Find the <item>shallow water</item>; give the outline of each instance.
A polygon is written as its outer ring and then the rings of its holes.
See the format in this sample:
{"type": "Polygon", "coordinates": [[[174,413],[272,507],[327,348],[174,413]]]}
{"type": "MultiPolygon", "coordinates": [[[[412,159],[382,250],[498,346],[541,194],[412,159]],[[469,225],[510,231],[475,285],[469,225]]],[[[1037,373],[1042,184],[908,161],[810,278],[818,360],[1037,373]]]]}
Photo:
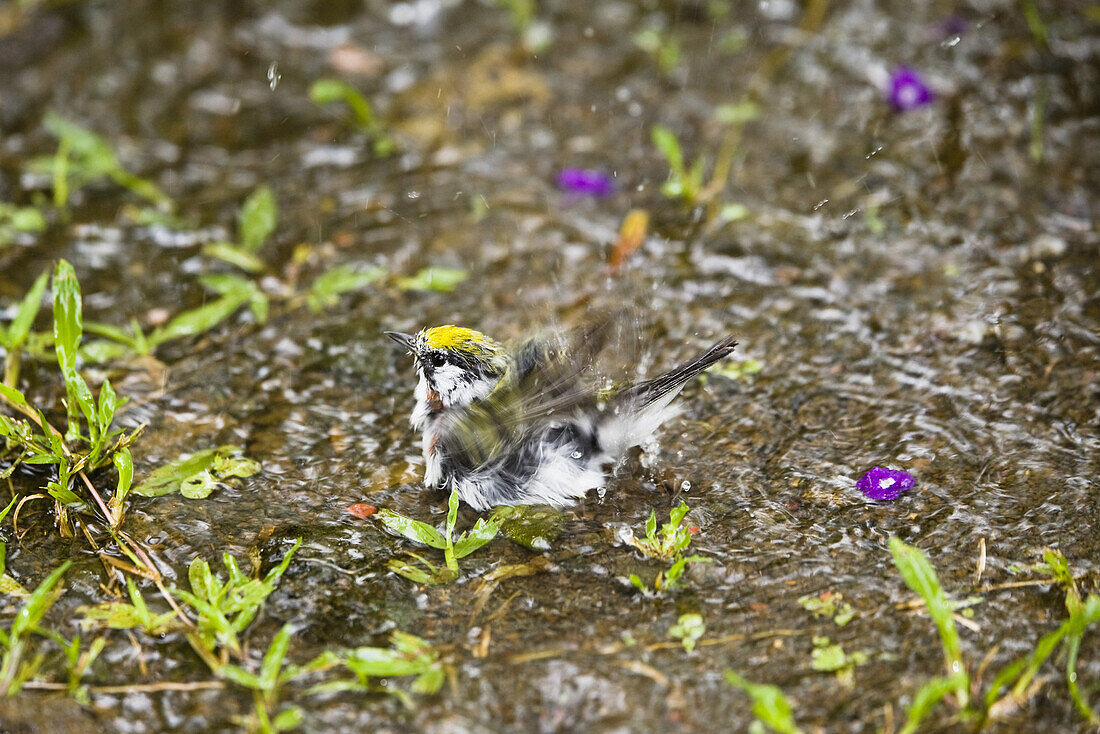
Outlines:
{"type": "MultiPolygon", "coordinates": [[[[1050,48],[1037,46],[1016,3],[980,2],[965,7],[966,33],[943,34],[952,5],[854,2],[831,5],[817,32],[799,36],[794,2],[731,3],[727,14],[700,3],[546,3],[538,12],[554,36],[544,52],[524,53],[504,11],[490,3],[423,0],[409,3],[76,3],[28,8],[0,37],[0,198],[28,202],[42,182],[21,174],[28,160],[56,146],[38,123],[48,108],[90,127],[110,141],[126,165],[170,193],[188,226],[178,232],[134,224],[123,208],[135,198],[108,184],[80,189],[70,219],[30,242],[0,249],[0,296],[6,308],[55,257],[72,261],[83,284],[87,317],[120,325],[201,304],[197,274],[225,268],[199,253],[201,244],[233,236],[237,206],[259,182],[273,187],[281,221],[262,258],[285,275],[300,244],[311,246],[307,275],[341,264],[380,265],[401,276],[429,265],[468,268],[472,277],[453,294],[402,292],[386,283],[343,297],[337,308],[278,310],[261,326],[245,310],[209,334],[159,349],[167,383],[140,369],[109,371],[120,393],[136,397],[120,421],[150,426],[135,449],[139,477],[182,454],[233,442],[264,464],[262,473],[201,500],[134,498],[126,528],[182,579],[192,557],[258,551],[266,568],[300,535],[306,541],[248,636],[261,649],[285,621],[296,625],[290,658],[303,663],[328,647],[382,644],[395,626],[437,643],[455,670],[449,684],[408,711],[386,696],[290,694],[312,731],[667,731],[744,730],[752,719],[748,699],[723,682],[724,669],[783,688],[805,730],[869,732],[901,719],[914,691],[944,668],[929,618],[894,606],[910,599],[885,546],[894,534],[925,549],[951,595],[1018,579],[1006,567],[1036,561],[1045,545],[1063,550],[1088,591],[1097,588],[1100,509],[1100,317],[1096,182],[1100,35],[1083,2],[1042,7],[1050,48]],[[440,522],[446,498],[420,488],[419,440],[408,429],[412,368],[381,333],[453,321],[512,339],[541,324],[578,325],[592,312],[627,305],[651,375],[731,331],[764,370],[743,382],[714,376],[684,391],[685,414],[664,428],[654,456],[628,458],[603,495],[564,513],[546,573],[503,581],[476,614],[480,575],[535,554],[501,537],[465,560],[459,583],[421,589],[386,570],[386,560],[412,547],[344,511],[361,501],[440,522]],[[739,100],[754,82],[762,116],[746,125],[723,201],[746,205],[749,216],[723,225],[660,195],[668,168],[648,139],[652,124],[669,125],[694,155],[714,156],[723,135],[712,108],[739,100]],[[694,566],[682,591],[643,600],[624,579],[660,569],[618,541],[616,527],[641,528],[653,507],[663,516],[683,498],[692,508],[693,550],[715,561],[694,566]],[[309,103],[311,81],[341,75],[368,94],[404,151],[384,160],[334,112],[309,103]],[[901,63],[922,69],[939,96],[933,105],[898,115],[886,105],[879,84],[901,63]],[[869,654],[849,688],[809,668],[813,634],[869,654]],[[624,213],[638,206],[652,213],[651,234],[619,277],[604,266],[624,213]],[[866,504],[854,481],[874,464],[909,469],[918,485],[893,503],[866,504]],[[554,177],[564,165],[614,172],[618,193],[602,201],[558,191],[554,177]],[[676,70],[664,74],[632,37],[649,24],[671,29],[684,48],[676,70]],[[839,590],[859,614],[843,629],[808,615],[798,597],[839,590]],[[664,643],[679,613],[700,612],[707,632],[694,654],[664,643]],[[1043,89],[1042,161],[1031,160],[1030,114],[1043,89]],[[358,52],[356,74],[332,54],[341,45],[358,52]],[[982,581],[974,582],[981,538],[989,553],[982,581]],[[794,44],[784,64],[768,61],[782,44],[794,44]]],[[[93,695],[90,708],[68,710],[58,694],[31,690],[0,708],[0,720],[19,730],[229,731],[251,705],[247,692],[230,690],[93,695]]],[[[994,672],[1065,619],[1061,594],[1045,586],[986,592],[962,643],[973,667],[995,646],[994,672]]],[[[102,567],[79,540],[59,540],[42,508],[21,518],[22,538],[8,537],[8,571],[31,586],[65,558],[76,562],[50,619],[64,625],[77,605],[101,600],[102,567]]],[[[133,645],[115,632],[91,684],[210,680],[210,673],[178,633],[133,645]]],[[[1026,708],[989,727],[994,731],[1085,731],[1057,668],[1045,666],[1050,681],[1026,708]]],[[[27,364],[24,388],[44,400],[61,397],[53,368],[27,364]]],[[[1100,678],[1100,642],[1087,635],[1077,670],[1086,687],[1100,678]]],[[[944,706],[926,722],[928,731],[957,729],[944,706]]],[[[29,492],[37,479],[21,473],[13,481],[29,492]]],[[[63,675],[52,659],[43,678],[63,675]]]]}

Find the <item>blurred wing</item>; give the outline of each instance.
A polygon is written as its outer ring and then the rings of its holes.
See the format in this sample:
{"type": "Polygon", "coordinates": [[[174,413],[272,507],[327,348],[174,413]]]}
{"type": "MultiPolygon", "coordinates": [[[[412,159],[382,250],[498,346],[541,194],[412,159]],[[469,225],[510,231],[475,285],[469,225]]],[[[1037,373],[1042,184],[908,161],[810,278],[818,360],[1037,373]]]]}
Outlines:
{"type": "Polygon", "coordinates": [[[595,390],[586,380],[595,356],[606,344],[607,320],[565,334],[535,337],[524,342],[515,350],[512,364],[493,392],[463,409],[451,409],[445,416],[436,446],[443,459],[469,469],[499,462],[521,448],[532,438],[540,436],[556,421],[571,416],[579,409],[594,409],[596,400],[595,390]]]}

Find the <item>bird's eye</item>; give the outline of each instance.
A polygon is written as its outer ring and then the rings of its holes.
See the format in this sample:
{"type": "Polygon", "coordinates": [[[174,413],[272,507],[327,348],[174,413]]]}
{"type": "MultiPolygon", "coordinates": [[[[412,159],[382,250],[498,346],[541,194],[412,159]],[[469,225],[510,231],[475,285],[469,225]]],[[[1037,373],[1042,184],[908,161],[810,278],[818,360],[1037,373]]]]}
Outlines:
{"type": "Polygon", "coordinates": [[[436,352],[429,355],[427,360],[433,368],[439,368],[443,366],[446,362],[445,357],[440,353],[436,352]]]}

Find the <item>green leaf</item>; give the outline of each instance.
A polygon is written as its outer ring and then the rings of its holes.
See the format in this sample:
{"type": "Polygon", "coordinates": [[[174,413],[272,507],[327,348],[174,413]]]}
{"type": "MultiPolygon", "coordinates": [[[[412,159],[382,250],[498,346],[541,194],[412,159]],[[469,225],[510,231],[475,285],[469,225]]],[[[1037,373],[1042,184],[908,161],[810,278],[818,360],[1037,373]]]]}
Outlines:
{"type": "Polygon", "coordinates": [[[278,215],[274,194],[268,186],[260,185],[247,199],[242,206],[239,216],[239,238],[243,249],[250,253],[255,253],[260,249],[276,227],[278,215]]]}
{"type": "Polygon", "coordinates": [[[697,613],[686,613],[679,616],[677,624],[671,627],[669,631],[670,636],[680,639],[686,652],[692,652],[697,640],[701,638],[705,631],[705,627],[702,616],[697,613]]]}
{"type": "Polygon", "coordinates": [[[262,663],[259,678],[262,689],[269,691],[274,690],[277,683],[279,672],[289,648],[291,630],[291,626],[288,622],[280,630],[272,641],[262,663]]]}
{"type": "Polygon", "coordinates": [[[0,383],[0,396],[12,404],[26,407],[27,403],[24,395],[19,390],[0,383]]]}
{"type": "Polygon", "coordinates": [[[907,722],[899,734],[911,734],[917,730],[920,723],[943,697],[957,690],[961,686],[969,685],[964,674],[960,673],[950,677],[936,677],[926,683],[918,690],[908,711],[907,722]]]}
{"type": "Polygon", "coordinates": [[[718,122],[729,125],[743,123],[756,119],[760,116],[761,111],[760,106],[750,100],[735,104],[725,104],[718,106],[715,110],[715,118],[718,122]]]}
{"type": "Polygon", "coordinates": [[[778,687],[771,685],[753,683],[743,678],[732,671],[727,669],[726,674],[727,682],[745,692],[753,701],[753,714],[761,721],[779,734],[800,734],[800,730],[796,726],[790,706],[786,698],[778,687]]]}
{"type": "Polygon", "coordinates": [[[835,672],[850,666],[851,662],[840,644],[828,644],[828,637],[815,638],[815,647],[812,653],[811,668],[816,671],[825,672],[835,672]],[[819,639],[824,641],[822,645],[818,645],[819,639]]]}
{"type": "Polygon", "coordinates": [[[380,509],[375,515],[387,528],[413,541],[441,550],[446,548],[447,542],[443,535],[432,526],[386,509],[380,509]]]}
{"type": "Polygon", "coordinates": [[[98,412],[98,418],[99,430],[102,436],[109,433],[113,419],[119,405],[119,401],[115,392],[109,380],[105,379],[100,389],[98,412]]]}
{"type": "Polygon", "coordinates": [[[203,470],[183,480],[179,488],[182,496],[188,499],[203,499],[209,496],[218,485],[218,480],[211,474],[209,470],[203,470]]]}
{"type": "Polygon", "coordinates": [[[410,659],[399,652],[391,649],[371,647],[362,647],[352,651],[345,660],[347,667],[361,677],[382,677],[401,676],[419,674],[424,668],[423,664],[414,659],[410,659]]]}
{"type": "Polygon", "coordinates": [[[210,243],[203,246],[202,251],[204,255],[218,259],[235,266],[246,272],[256,274],[263,272],[266,268],[265,263],[253,254],[231,243],[221,242],[217,243],[210,243]]]}
{"type": "Polygon", "coordinates": [[[9,633],[9,638],[13,640],[19,638],[26,632],[33,630],[60,595],[60,590],[55,591],[55,587],[70,566],[72,562],[66,561],[51,573],[41,582],[24,602],[12,623],[9,633]]]}
{"type": "MultiPolygon", "coordinates": [[[[963,676],[962,681],[966,681],[965,669],[962,659],[960,642],[952,615],[952,609],[929,561],[920,549],[906,544],[896,537],[892,537],[889,542],[894,561],[908,587],[923,598],[929,613],[936,625],[940,636],[947,668],[953,681],[959,681],[958,673],[963,676]]],[[[968,684],[958,686],[956,693],[962,705],[966,705],[968,684]]]]}
{"type": "MultiPolygon", "coordinates": [[[[1091,593],[1082,604],[1079,602],[1069,621],[1070,629],[1067,636],[1066,651],[1067,649],[1066,678],[1071,698],[1079,714],[1093,726],[1100,724],[1100,714],[1091,708],[1079,688],[1076,667],[1080,644],[1086,629],[1100,620],[1100,596],[1091,593]]],[[[1067,597],[1071,594],[1067,589],[1067,597]]],[[[1075,588],[1072,593],[1076,594],[1075,588]]]]}
{"type": "Polygon", "coordinates": [[[499,531],[499,524],[491,519],[487,520],[483,518],[478,520],[474,527],[454,543],[454,555],[456,559],[465,557],[483,546],[495,538],[499,531]]]}
{"type": "Polygon", "coordinates": [[[215,456],[211,471],[214,475],[223,480],[230,477],[245,478],[251,477],[261,470],[261,463],[248,457],[219,454],[215,456]]]}
{"type": "Polygon", "coordinates": [[[227,319],[249,300],[249,295],[238,291],[209,302],[199,307],[179,314],[163,327],[153,332],[148,339],[153,348],[171,340],[193,336],[208,331],[227,319]]]}
{"type": "Polygon", "coordinates": [[[91,431],[94,427],[95,404],[90,389],[77,370],[77,357],[82,335],[82,307],[80,287],[72,266],[64,260],[60,260],[55,269],[53,281],[54,301],[53,311],[54,323],[54,345],[58,363],[64,378],[68,400],[68,422],[67,439],[72,440],[79,437],[79,425],[76,417],[78,408],[88,422],[91,431]]]}
{"type": "MultiPolygon", "coordinates": [[[[1,524],[11,510],[15,507],[20,498],[17,494],[12,499],[6,507],[2,510],[0,510],[0,522],[1,524]]],[[[2,551],[0,551],[0,572],[2,572],[4,568],[2,560],[3,558],[2,551]]]]}
{"type": "Polygon", "coordinates": [[[226,664],[219,667],[217,671],[218,676],[237,684],[243,687],[255,690],[264,690],[259,678],[255,675],[235,665],[226,664]]]}
{"type": "Polygon", "coordinates": [[[194,494],[204,491],[204,487],[210,482],[214,484],[231,476],[250,476],[260,470],[260,463],[244,457],[233,457],[241,448],[229,445],[195,452],[191,456],[168,463],[155,470],[140,484],[133,489],[133,493],[146,497],[155,497],[183,490],[183,484],[188,483],[188,492],[194,494]],[[209,479],[198,475],[205,472],[210,473],[209,479]]]}
{"type": "Polygon", "coordinates": [[[650,540],[655,540],[656,538],[657,522],[655,510],[652,509],[645,526],[646,538],[650,540]]]}
{"type": "Polygon", "coordinates": [[[359,289],[376,281],[385,274],[385,269],[377,267],[362,271],[357,271],[347,266],[340,266],[319,275],[312,283],[306,302],[312,311],[319,312],[324,309],[338,304],[340,295],[359,289]]]}
{"type": "Polygon", "coordinates": [[[717,363],[706,370],[706,374],[719,376],[736,381],[743,380],[752,375],[759,373],[763,368],[763,364],[759,361],[751,358],[740,361],[733,361],[727,360],[717,363]]]}
{"type": "Polygon", "coordinates": [[[121,167],[112,149],[102,138],[87,128],[65,119],[50,111],[43,119],[43,125],[47,131],[59,139],[71,157],[75,171],[82,179],[91,180],[108,175],[121,167]]]}
{"type": "Polygon", "coordinates": [[[392,559],[387,562],[387,566],[391,571],[420,585],[431,585],[437,583],[439,570],[433,566],[429,566],[429,570],[427,571],[396,559],[392,559]]]}
{"type": "Polygon", "coordinates": [[[740,203],[730,203],[722,206],[717,217],[723,222],[728,223],[742,220],[747,218],[750,213],[748,207],[740,203]]]}
{"type": "Polygon", "coordinates": [[[415,679],[411,687],[412,691],[419,694],[433,694],[439,691],[443,684],[445,677],[443,669],[438,666],[421,674],[415,679]]]}
{"type": "Polygon", "coordinates": [[[679,506],[670,511],[670,521],[665,530],[674,529],[678,528],[689,511],[689,507],[684,501],[679,506]]]}
{"type": "Polygon", "coordinates": [[[19,309],[11,323],[7,333],[7,342],[6,346],[10,351],[19,348],[25,341],[37,314],[40,309],[45,289],[49,279],[49,270],[39,275],[28,291],[21,303],[19,309]]]}
{"type": "Polygon", "coordinates": [[[291,706],[278,714],[272,721],[272,725],[276,731],[288,731],[301,726],[304,721],[304,714],[301,708],[295,706],[291,706]]]}
{"type": "Polygon", "coordinates": [[[116,517],[120,516],[124,504],[132,487],[134,467],[132,455],[129,448],[122,448],[112,454],[111,459],[114,466],[118,473],[118,481],[115,492],[109,502],[109,506],[116,517]]]}
{"type": "Polygon", "coordinates": [[[469,277],[466,270],[438,267],[430,267],[419,270],[414,276],[398,278],[396,284],[399,289],[406,290],[450,292],[469,277]]]}
{"type": "Polygon", "coordinates": [[[214,578],[207,561],[201,558],[195,558],[189,566],[188,575],[192,593],[200,599],[211,599],[219,587],[214,578]]]}
{"type": "Polygon", "coordinates": [[[222,273],[211,273],[200,277],[199,282],[205,287],[219,295],[233,295],[245,299],[250,298],[258,289],[253,281],[234,274],[222,273]]]}
{"type": "Polygon", "coordinates": [[[303,539],[299,537],[285,555],[281,562],[276,566],[269,570],[263,581],[263,585],[269,590],[273,590],[275,586],[287,569],[295,552],[299,549],[302,543],[303,539]]]}
{"type": "Polygon", "coordinates": [[[56,482],[49,482],[47,485],[47,493],[56,500],[67,507],[73,508],[83,512],[87,507],[87,503],[66,486],[56,482]]]}
{"type": "Polygon", "coordinates": [[[41,232],[45,230],[47,226],[46,218],[39,209],[32,207],[23,207],[14,209],[8,217],[12,227],[20,232],[30,233],[41,232]]]}
{"type": "MultiPolygon", "coordinates": [[[[0,595],[6,595],[14,597],[24,597],[28,596],[29,592],[11,576],[5,573],[0,573],[0,595]]],[[[0,542],[0,546],[4,545],[0,542]]]]}
{"type": "Polygon", "coordinates": [[[662,125],[655,125],[651,130],[651,138],[654,144],[667,160],[673,175],[678,178],[683,178],[685,173],[682,152],[680,144],[674,133],[668,128],[662,125]]]}
{"type": "Polygon", "coordinates": [[[351,111],[357,125],[362,128],[370,130],[376,126],[374,112],[366,98],[353,86],[338,79],[324,78],[316,80],[312,85],[309,92],[311,101],[318,106],[322,106],[340,102],[346,104],[351,111]]]}

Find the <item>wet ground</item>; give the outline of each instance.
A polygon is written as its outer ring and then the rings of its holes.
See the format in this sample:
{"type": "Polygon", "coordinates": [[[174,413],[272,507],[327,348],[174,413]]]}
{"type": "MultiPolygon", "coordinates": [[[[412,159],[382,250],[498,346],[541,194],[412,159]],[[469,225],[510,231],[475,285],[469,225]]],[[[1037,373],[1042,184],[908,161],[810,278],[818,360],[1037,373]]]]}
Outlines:
{"type": "MultiPolygon", "coordinates": [[[[87,318],[150,324],[204,301],[196,275],[229,268],[199,254],[201,245],[233,235],[237,206],[261,182],[273,188],[282,216],[261,256],[281,279],[346,264],[408,275],[427,265],[468,269],[470,278],[451,293],[399,291],[391,279],[342,298],[335,309],[277,308],[262,326],[245,309],[210,333],[160,348],[166,376],[132,366],[91,367],[135,399],[121,421],[150,426],[134,450],[139,477],[183,454],[232,442],[263,463],[262,473],[201,500],[134,498],[126,528],[179,576],[193,557],[259,551],[266,567],[302,535],[306,541],[248,637],[261,650],[285,621],[296,628],[289,657],[302,663],[328,648],[382,643],[395,626],[437,644],[454,669],[449,684],[408,711],[389,696],[287,694],[306,711],[306,731],[744,731],[752,719],[749,700],[724,682],[725,669],[783,688],[804,730],[871,732],[901,721],[913,692],[943,669],[939,642],[928,616],[895,607],[911,599],[885,547],[893,534],[924,549],[953,596],[1017,579],[1006,567],[1037,560],[1044,545],[1061,549],[1092,590],[1100,570],[1100,237],[1096,232],[1100,112],[1100,24],[1086,2],[1039,3],[1045,42],[1017,3],[835,2],[812,24],[795,2],[543,2],[536,15],[552,39],[534,54],[524,49],[507,11],[491,2],[419,0],[412,2],[33,3],[0,11],[0,198],[28,204],[49,182],[24,173],[30,159],[56,149],[39,122],[50,109],[103,135],[126,165],[174,197],[182,228],[135,223],[134,196],[113,185],[93,184],[75,193],[70,220],[0,250],[0,298],[9,305],[54,258],[71,260],[83,285],[87,318]],[[684,391],[685,415],[665,427],[649,456],[629,458],[605,492],[564,513],[543,574],[503,581],[479,608],[483,574],[537,554],[502,537],[463,561],[462,580],[421,589],[385,567],[411,545],[344,511],[361,501],[438,523],[446,498],[420,488],[419,441],[408,428],[412,367],[381,333],[458,322],[509,339],[544,324],[580,325],[591,312],[630,306],[650,375],[732,331],[763,370],[744,381],[715,376],[684,391]],[[714,158],[725,134],[713,111],[751,95],[761,115],[745,125],[721,203],[744,205],[748,215],[730,223],[660,194],[669,168],[649,140],[655,123],[674,129],[689,155],[714,158]],[[693,566],[682,590],[645,600],[624,579],[661,569],[616,539],[623,524],[640,530],[653,507],[661,518],[682,499],[692,507],[693,549],[715,562],[693,566]],[[371,99],[400,152],[382,159],[337,111],[312,105],[307,90],[319,77],[343,77],[371,99]],[[849,687],[809,667],[814,634],[869,654],[849,687]],[[895,66],[918,67],[937,95],[931,104],[900,114],[888,106],[882,87],[895,66]],[[866,503],[854,481],[875,464],[907,469],[917,487],[893,503],[866,503]],[[620,274],[611,277],[605,262],[628,209],[649,210],[651,234],[620,274]],[[554,181],[565,165],[613,173],[618,191],[604,200],[569,195],[554,181]],[[844,628],[809,615],[798,598],[841,591],[858,616],[844,628]],[[703,644],[687,655],[667,633],[685,611],[703,615],[703,644]],[[634,38],[647,27],[680,43],[680,57],[663,68],[634,38]],[[989,553],[981,580],[975,578],[982,538],[989,553]]],[[[230,731],[252,703],[246,691],[96,693],[83,711],[58,693],[31,690],[0,708],[0,721],[14,731],[230,731]]],[[[1058,590],[1044,586],[986,591],[962,642],[974,669],[993,647],[991,671],[1022,654],[1066,616],[1058,590]]],[[[103,568],[80,539],[60,540],[42,504],[8,540],[7,570],[30,587],[65,558],[77,562],[49,619],[64,626],[78,604],[100,601],[103,568]]],[[[178,633],[159,639],[115,633],[88,681],[97,686],[213,678],[178,633]]],[[[1057,667],[1046,665],[1047,685],[990,731],[1085,731],[1057,667]]],[[[1100,678],[1100,641],[1087,635],[1077,669],[1087,692],[1100,678]]],[[[46,364],[24,367],[27,394],[58,397],[55,372],[46,364]]],[[[926,722],[927,731],[962,731],[945,705],[926,722]]],[[[32,477],[15,476],[17,491],[33,491],[32,477]]],[[[62,679],[54,659],[39,677],[62,679]]]]}

